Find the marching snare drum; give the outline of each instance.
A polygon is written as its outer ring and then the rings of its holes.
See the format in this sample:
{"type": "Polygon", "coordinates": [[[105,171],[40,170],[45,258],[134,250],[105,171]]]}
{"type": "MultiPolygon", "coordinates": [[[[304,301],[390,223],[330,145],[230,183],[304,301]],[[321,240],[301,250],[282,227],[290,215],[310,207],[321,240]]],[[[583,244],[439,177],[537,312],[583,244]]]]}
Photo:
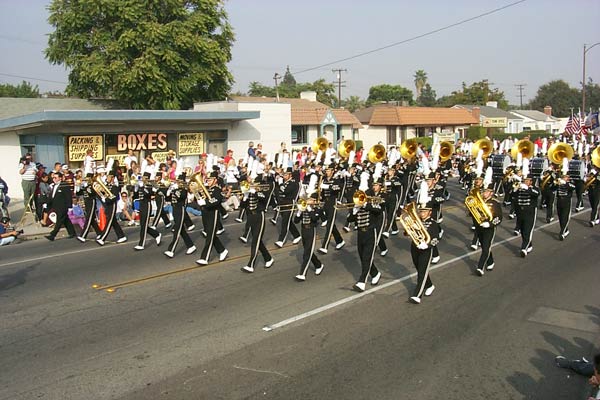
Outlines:
{"type": "Polygon", "coordinates": [[[529,167],[531,175],[534,178],[540,178],[544,170],[548,169],[548,164],[549,166],[548,160],[545,158],[532,158],[529,167]]]}
{"type": "Polygon", "coordinates": [[[503,177],[508,167],[510,166],[511,160],[510,156],[503,154],[498,154],[490,156],[490,166],[492,167],[493,175],[493,179],[501,178],[503,177]]]}
{"type": "Polygon", "coordinates": [[[568,175],[571,179],[578,180],[584,180],[585,178],[585,164],[580,160],[570,160],[568,164],[568,175]]]}

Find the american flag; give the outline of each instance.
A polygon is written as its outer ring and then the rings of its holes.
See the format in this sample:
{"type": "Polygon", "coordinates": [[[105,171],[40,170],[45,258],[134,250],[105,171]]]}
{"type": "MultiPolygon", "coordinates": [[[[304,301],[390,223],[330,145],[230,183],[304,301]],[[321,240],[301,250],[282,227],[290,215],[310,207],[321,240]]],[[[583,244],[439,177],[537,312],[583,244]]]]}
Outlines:
{"type": "Polygon", "coordinates": [[[569,119],[565,127],[565,135],[570,136],[579,133],[580,129],[580,121],[579,116],[575,115],[575,116],[572,115],[569,119]]]}

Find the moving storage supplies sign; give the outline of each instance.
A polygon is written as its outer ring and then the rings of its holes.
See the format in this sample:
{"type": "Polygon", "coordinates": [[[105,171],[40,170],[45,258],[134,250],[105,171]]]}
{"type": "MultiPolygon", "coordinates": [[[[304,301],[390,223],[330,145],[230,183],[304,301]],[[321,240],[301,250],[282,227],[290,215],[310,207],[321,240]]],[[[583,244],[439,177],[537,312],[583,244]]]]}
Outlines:
{"type": "Polygon", "coordinates": [[[178,135],[178,156],[196,155],[201,155],[204,151],[204,133],[184,133],[178,135]]]}
{"type": "Polygon", "coordinates": [[[68,154],[70,162],[83,161],[86,155],[86,151],[90,148],[93,152],[93,156],[94,160],[103,160],[103,135],[96,135],[94,136],[68,136],[68,154]]]}

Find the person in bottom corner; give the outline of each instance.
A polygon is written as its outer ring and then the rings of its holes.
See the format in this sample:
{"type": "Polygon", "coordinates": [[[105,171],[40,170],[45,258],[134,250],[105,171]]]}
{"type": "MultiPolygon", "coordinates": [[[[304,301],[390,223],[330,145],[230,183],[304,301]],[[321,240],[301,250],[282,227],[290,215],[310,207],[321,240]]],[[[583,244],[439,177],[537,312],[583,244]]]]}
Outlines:
{"type": "Polygon", "coordinates": [[[265,261],[265,268],[270,268],[273,264],[274,260],[264,244],[263,238],[265,227],[265,214],[269,199],[269,192],[259,191],[252,187],[244,195],[242,205],[246,207],[247,221],[251,235],[252,233],[251,252],[249,262],[242,269],[242,271],[250,273],[254,272],[254,268],[259,250],[265,261]]]}
{"type": "Polygon", "coordinates": [[[590,177],[587,179],[594,179],[588,187],[588,195],[591,209],[589,226],[593,227],[596,225],[600,224],[599,208],[600,204],[600,177],[597,170],[593,166],[589,173],[590,177]]]}
{"type": "Polygon", "coordinates": [[[496,227],[502,222],[502,208],[499,202],[494,199],[494,188],[493,184],[482,190],[482,197],[489,210],[491,211],[492,216],[491,220],[486,220],[476,224],[476,230],[475,230],[478,240],[481,245],[481,253],[476,270],[479,275],[483,277],[485,270],[492,271],[495,265],[491,249],[492,247],[496,232],[496,227]]]}
{"type": "Polygon", "coordinates": [[[429,242],[423,241],[419,243],[411,242],[411,255],[413,263],[417,271],[417,284],[409,301],[419,305],[423,295],[430,296],[436,288],[433,284],[429,275],[429,271],[433,254],[433,250],[436,246],[438,242],[439,232],[439,226],[432,218],[432,204],[429,202],[420,206],[418,210],[418,215],[423,225],[431,238],[429,242]]]}
{"type": "Polygon", "coordinates": [[[353,288],[360,292],[366,291],[366,285],[368,277],[370,276],[372,285],[377,285],[381,277],[381,273],[374,264],[374,255],[379,235],[377,228],[377,217],[382,214],[382,209],[378,204],[374,204],[370,202],[366,202],[360,207],[354,206],[352,215],[348,217],[349,222],[356,222],[357,226],[357,247],[361,264],[361,274],[353,288]]]}
{"type": "Polygon", "coordinates": [[[556,208],[560,226],[559,239],[563,240],[570,234],[568,227],[571,215],[572,197],[574,191],[576,187],[571,181],[569,175],[565,174],[552,183],[556,192],[556,208]]]}
{"type": "Polygon", "coordinates": [[[318,258],[315,251],[316,241],[316,229],[322,218],[321,211],[316,202],[316,192],[307,201],[307,205],[305,209],[297,206],[298,211],[294,217],[294,224],[301,223],[301,234],[303,249],[303,255],[302,262],[299,273],[295,278],[299,281],[305,281],[308,269],[311,261],[315,269],[315,275],[320,275],[323,270],[324,265],[318,258]]]}
{"type": "MultiPolygon", "coordinates": [[[[167,192],[167,196],[171,199],[174,221],[173,236],[172,240],[164,254],[170,258],[174,258],[174,253],[180,238],[183,239],[184,243],[187,247],[186,254],[189,255],[195,252],[196,248],[185,227],[186,204],[188,199],[194,196],[177,183],[172,183],[167,192]]],[[[181,182],[185,182],[185,176],[183,175],[178,178],[181,182]]]]}
{"type": "Polygon", "coordinates": [[[99,245],[103,246],[107,237],[110,232],[111,228],[113,228],[117,237],[117,243],[122,243],[127,241],[127,238],[124,233],[116,218],[116,207],[119,196],[119,189],[118,184],[115,184],[113,175],[107,175],[105,184],[109,189],[112,195],[109,197],[102,196],[100,199],[106,215],[106,224],[102,232],[96,241],[99,245]]]}

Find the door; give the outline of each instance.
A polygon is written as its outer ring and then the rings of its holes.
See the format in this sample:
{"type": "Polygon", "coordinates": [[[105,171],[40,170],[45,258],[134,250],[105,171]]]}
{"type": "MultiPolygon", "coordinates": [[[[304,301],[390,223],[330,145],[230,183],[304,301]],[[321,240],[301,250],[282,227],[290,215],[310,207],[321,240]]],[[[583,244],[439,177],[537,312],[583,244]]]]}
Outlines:
{"type": "Polygon", "coordinates": [[[226,148],[225,141],[219,140],[209,140],[208,145],[206,152],[208,154],[212,154],[216,156],[223,157],[224,157],[226,152],[226,148]]]}

